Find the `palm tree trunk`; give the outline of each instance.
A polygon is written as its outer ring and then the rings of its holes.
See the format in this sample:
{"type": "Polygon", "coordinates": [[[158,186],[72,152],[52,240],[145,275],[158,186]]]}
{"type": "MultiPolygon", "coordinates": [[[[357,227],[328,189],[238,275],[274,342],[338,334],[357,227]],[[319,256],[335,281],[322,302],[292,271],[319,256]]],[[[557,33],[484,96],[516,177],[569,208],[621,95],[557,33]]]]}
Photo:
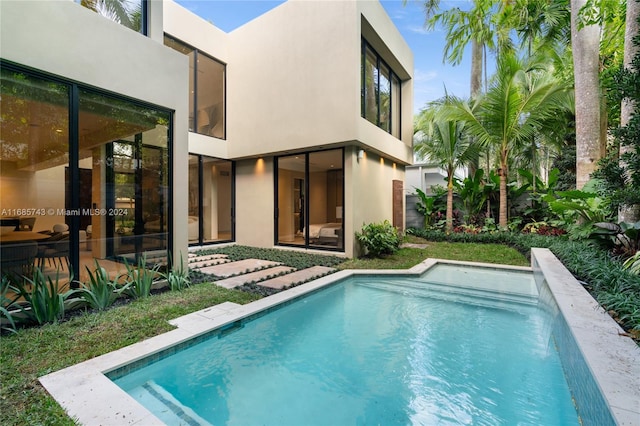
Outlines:
{"type": "Polygon", "coordinates": [[[596,169],[598,161],[601,157],[600,127],[601,123],[600,113],[599,68],[599,55],[600,27],[596,25],[587,25],[578,30],[578,15],[581,8],[586,4],[586,0],[571,0],[571,33],[574,67],[575,91],[576,139],[576,188],[581,190],[590,178],[590,174],[596,169]]]}
{"type": "MultiPolygon", "coordinates": [[[[476,99],[480,95],[482,87],[482,79],[483,73],[482,69],[483,63],[483,48],[482,43],[472,37],[471,46],[471,58],[472,62],[471,66],[470,85],[470,94],[472,99],[476,99]]],[[[470,161],[468,168],[468,176],[473,177],[479,167],[479,157],[478,157],[470,161]]]]}
{"type": "Polygon", "coordinates": [[[447,196],[446,222],[446,229],[449,233],[452,230],[453,226],[452,227],[453,221],[453,174],[451,173],[449,177],[447,188],[448,191],[447,196]]]}
{"type": "Polygon", "coordinates": [[[499,170],[500,181],[499,196],[499,227],[502,229],[506,229],[508,225],[508,208],[507,185],[507,174],[508,176],[507,163],[508,153],[502,150],[501,155],[501,166],[499,170]]]}

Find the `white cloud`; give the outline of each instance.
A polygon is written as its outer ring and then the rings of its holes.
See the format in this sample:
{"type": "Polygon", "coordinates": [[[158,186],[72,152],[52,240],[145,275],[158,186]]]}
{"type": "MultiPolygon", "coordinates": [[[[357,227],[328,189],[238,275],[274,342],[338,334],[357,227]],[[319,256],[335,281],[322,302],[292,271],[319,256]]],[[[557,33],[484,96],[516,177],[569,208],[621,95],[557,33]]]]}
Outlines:
{"type": "Polygon", "coordinates": [[[414,81],[417,82],[427,82],[435,79],[438,77],[438,73],[436,71],[430,70],[426,71],[422,71],[418,69],[414,69],[414,81]]]}

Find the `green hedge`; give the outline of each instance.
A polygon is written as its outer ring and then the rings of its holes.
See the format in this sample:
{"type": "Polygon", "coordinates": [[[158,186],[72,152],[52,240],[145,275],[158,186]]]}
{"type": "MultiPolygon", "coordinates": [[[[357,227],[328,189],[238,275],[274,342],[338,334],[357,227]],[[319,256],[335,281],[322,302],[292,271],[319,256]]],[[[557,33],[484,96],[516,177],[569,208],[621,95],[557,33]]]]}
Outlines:
{"type": "Polygon", "coordinates": [[[438,231],[410,228],[407,233],[432,241],[466,242],[506,244],[515,248],[529,258],[531,247],[548,248],[577,279],[586,283],[586,287],[600,304],[612,314],[626,330],[640,330],[640,276],[631,273],[623,268],[621,262],[614,258],[606,251],[585,241],[577,241],[558,236],[547,236],[502,232],[472,234],[462,233],[452,233],[448,234],[438,231]]]}

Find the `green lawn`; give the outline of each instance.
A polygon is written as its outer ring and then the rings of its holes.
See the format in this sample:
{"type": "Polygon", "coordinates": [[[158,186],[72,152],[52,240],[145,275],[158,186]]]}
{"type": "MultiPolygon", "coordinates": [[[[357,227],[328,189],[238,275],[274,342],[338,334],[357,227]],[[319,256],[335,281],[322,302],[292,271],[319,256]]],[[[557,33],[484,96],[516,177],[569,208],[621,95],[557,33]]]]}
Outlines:
{"type": "Polygon", "coordinates": [[[461,243],[437,242],[429,242],[413,237],[410,242],[427,245],[425,249],[415,248],[403,248],[395,254],[381,259],[362,258],[349,260],[339,265],[339,269],[408,269],[428,258],[435,258],[453,260],[482,262],[489,263],[523,266],[530,266],[530,262],[520,253],[516,249],[497,244],[461,243]]]}
{"type": "MultiPolygon", "coordinates": [[[[230,301],[242,304],[255,300],[258,296],[236,290],[227,290],[208,283],[195,285],[182,292],[167,292],[112,308],[106,312],[82,314],[58,324],[19,330],[17,334],[0,336],[0,422],[3,426],[16,425],[70,425],[74,423],[40,385],[36,378],[46,374],[120,348],[172,329],[167,320],[226,301],[230,301]]],[[[526,258],[513,249],[502,245],[461,243],[429,242],[426,249],[404,248],[395,255],[382,259],[365,259],[349,260],[339,265],[339,269],[400,269],[409,268],[429,257],[517,265],[528,265],[526,258]]],[[[262,253],[269,256],[275,256],[272,252],[244,249],[248,255],[262,253]]],[[[299,254],[287,255],[285,251],[283,256],[292,258],[295,262],[300,263],[299,254]]],[[[414,238],[412,242],[425,242],[414,238]]]]}

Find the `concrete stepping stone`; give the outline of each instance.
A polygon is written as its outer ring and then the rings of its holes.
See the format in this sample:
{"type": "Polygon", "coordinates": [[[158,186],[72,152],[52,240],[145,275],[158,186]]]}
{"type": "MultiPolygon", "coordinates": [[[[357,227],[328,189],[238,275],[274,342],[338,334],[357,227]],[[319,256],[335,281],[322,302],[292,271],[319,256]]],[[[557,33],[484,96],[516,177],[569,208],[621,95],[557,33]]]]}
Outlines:
{"type": "Polygon", "coordinates": [[[315,266],[301,270],[292,273],[257,283],[258,285],[275,289],[282,289],[291,285],[299,282],[311,280],[335,271],[335,269],[333,268],[322,266],[315,266]]]}
{"type": "Polygon", "coordinates": [[[295,271],[295,268],[284,266],[278,266],[270,268],[246,274],[233,276],[229,278],[215,282],[216,285],[229,289],[243,285],[247,283],[261,281],[271,276],[287,273],[295,271]]]}
{"type": "Polygon", "coordinates": [[[228,259],[228,255],[224,254],[213,254],[209,255],[198,255],[190,256],[189,259],[189,263],[198,262],[206,260],[228,259]]]}
{"type": "Polygon", "coordinates": [[[200,268],[201,272],[218,276],[219,277],[225,278],[250,272],[280,265],[280,263],[258,259],[246,259],[238,261],[225,263],[223,264],[200,268]]]}
{"type": "Polygon", "coordinates": [[[221,258],[219,259],[210,259],[194,262],[190,262],[189,264],[189,268],[192,269],[200,269],[204,267],[217,265],[231,262],[227,259],[223,259],[221,258]]]}

